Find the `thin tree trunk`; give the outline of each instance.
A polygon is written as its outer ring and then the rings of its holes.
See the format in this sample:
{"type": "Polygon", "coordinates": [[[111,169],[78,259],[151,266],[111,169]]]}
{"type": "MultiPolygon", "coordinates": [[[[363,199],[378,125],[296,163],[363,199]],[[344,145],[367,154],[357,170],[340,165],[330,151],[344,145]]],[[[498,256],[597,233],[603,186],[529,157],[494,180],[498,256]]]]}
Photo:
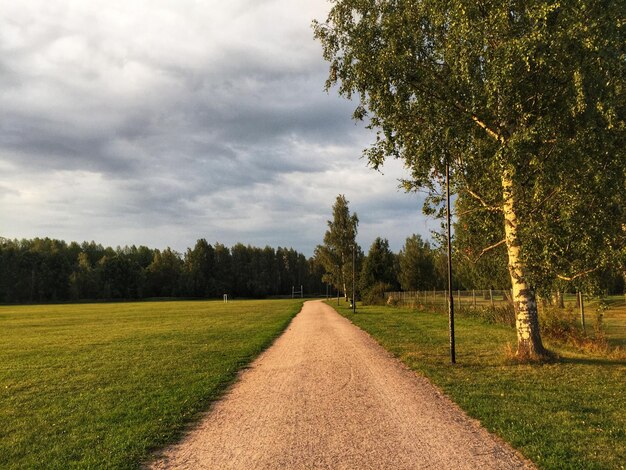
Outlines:
{"type": "Polygon", "coordinates": [[[559,291],[555,291],[553,294],[553,303],[552,301],[553,306],[554,306],[558,308],[564,308],[564,298],[563,293],[559,291]]]}
{"type": "Polygon", "coordinates": [[[347,292],[346,277],[344,270],[345,269],[345,265],[344,260],[342,255],[341,277],[342,275],[342,284],[344,296],[344,299],[347,303],[348,296],[347,292]]]}
{"type": "Polygon", "coordinates": [[[534,293],[527,283],[524,263],[521,258],[520,242],[518,232],[519,223],[517,217],[512,177],[509,172],[505,171],[502,176],[503,198],[503,206],[507,252],[508,256],[508,267],[511,279],[513,300],[516,316],[516,326],[518,341],[517,357],[522,358],[539,358],[547,354],[542,343],[539,328],[537,305],[534,293]]]}

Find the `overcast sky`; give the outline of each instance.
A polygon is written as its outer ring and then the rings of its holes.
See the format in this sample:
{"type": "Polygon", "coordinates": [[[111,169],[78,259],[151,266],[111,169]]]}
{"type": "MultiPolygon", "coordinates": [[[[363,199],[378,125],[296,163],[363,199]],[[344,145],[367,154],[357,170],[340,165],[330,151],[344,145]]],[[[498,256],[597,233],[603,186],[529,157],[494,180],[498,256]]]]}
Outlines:
{"type": "Polygon", "coordinates": [[[328,67],[321,57],[321,46],[312,38],[311,19],[324,19],[330,5],[324,0],[104,0],[4,0],[0,12],[0,236],[11,238],[55,237],[69,241],[93,240],[109,246],[132,244],[161,248],[168,246],[182,252],[199,238],[214,242],[292,247],[308,255],[321,243],[336,195],[344,193],[360,219],[358,240],[366,252],[376,235],[388,238],[393,250],[399,250],[407,236],[417,233],[427,236],[439,223],[422,217],[420,197],[396,189],[404,171],[400,162],[389,162],[380,174],[368,168],[360,153],[375,136],[350,119],[355,104],[323,90],[328,67]]]}

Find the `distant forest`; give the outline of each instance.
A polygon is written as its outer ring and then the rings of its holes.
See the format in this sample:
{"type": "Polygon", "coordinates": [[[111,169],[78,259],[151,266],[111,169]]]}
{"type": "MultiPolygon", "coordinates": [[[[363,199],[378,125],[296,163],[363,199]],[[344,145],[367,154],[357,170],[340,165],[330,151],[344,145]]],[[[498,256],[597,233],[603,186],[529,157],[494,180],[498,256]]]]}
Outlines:
{"type": "Polygon", "coordinates": [[[90,300],[142,299],[160,297],[221,298],[225,293],[232,297],[251,298],[291,295],[293,285],[298,291],[303,285],[305,296],[326,291],[322,280],[323,270],[312,261],[291,248],[257,248],[239,243],[230,248],[218,243],[212,245],[203,239],[198,240],[194,247],[181,254],[169,248],[162,250],[139,246],[111,248],[93,242],[75,243],[46,238],[27,240],[11,240],[0,237],[0,303],[33,303],[90,300]]]}

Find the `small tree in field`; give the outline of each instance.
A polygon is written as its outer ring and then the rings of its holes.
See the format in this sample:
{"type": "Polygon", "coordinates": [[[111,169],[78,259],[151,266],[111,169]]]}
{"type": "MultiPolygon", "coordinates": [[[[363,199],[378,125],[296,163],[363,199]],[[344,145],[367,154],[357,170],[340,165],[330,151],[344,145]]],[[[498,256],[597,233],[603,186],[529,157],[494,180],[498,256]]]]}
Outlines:
{"type": "Polygon", "coordinates": [[[352,289],[352,259],[353,247],[359,254],[360,248],[356,243],[356,238],[358,223],[358,218],[356,214],[350,215],[348,203],[344,195],[338,195],[333,208],[333,220],[328,222],[329,229],[325,233],[323,245],[319,245],[315,251],[315,256],[319,263],[323,266],[326,273],[323,278],[324,282],[330,283],[343,292],[346,300],[348,299],[348,289],[352,289]]]}
{"type": "Polygon", "coordinates": [[[360,291],[365,299],[371,303],[383,299],[384,291],[396,290],[397,286],[396,255],[390,250],[388,240],[383,238],[377,237],[372,244],[366,257],[364,258],[360,272],[359,281],[360,291]],[[381,298],[376,299],[377,295],[381,298]]]}
{"type": "Polygon", "coordinates": [[[623,69],[624,65],[623,2],[581,0],[573,1],[356,0],[335,0],[326,22],[314,24],[316,37],[320,40],[331,69],[326,88],[338,84],[341,95],[360,99],[353,117],[369,120],[370,127],[377,130],[376,142],[365,152],[371,165],[377,169],[389,157],[403,159],[411,172],[408,187],[436,190],[445,166],[450,164],[455,189],[474,199],[477,209],[499,215],[515,307],[519,357],[542,357],[545,353],[539,330],[535,290],[538,285],[560,278],[572,280],[598,269],[598,265],[608,261],[623,242],[625,179],[623,69]]]}
{"type": "Polygon", "coordinates": [[[401,287],[405,291],[410,291],[430,289],[437,287],[437,277],[435,267],[435,261],[433,251],[428,242],[424,242],[419,235],[413,235],[405,240],[405,244],[399,254],[399,279],[401,287]]]}

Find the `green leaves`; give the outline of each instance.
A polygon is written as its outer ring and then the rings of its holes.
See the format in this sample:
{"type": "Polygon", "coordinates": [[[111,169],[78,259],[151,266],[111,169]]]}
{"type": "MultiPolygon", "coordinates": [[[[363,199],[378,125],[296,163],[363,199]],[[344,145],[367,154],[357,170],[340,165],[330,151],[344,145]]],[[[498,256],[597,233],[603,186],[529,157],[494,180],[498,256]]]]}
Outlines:
{"type": "Polygon", "coordinates": [[[388,158],[402,158],[412,177],[402,184],[409,189],[426,188],[434,202],[437,198],[437,178],[446,163],[451,164],[456,191],[473,202],[471,222],[480,228],[465,239],[477,253],[481,234],[484,248],[499,242],[489,234],[507,232],[507,262],[519,315],[528,319],[528,330],[520,334],[521,354],[544,353],[538,333],[533,288],[545,289],[568,278],[571,282],[615,264],[624,248],[626,193],[624,126],[624,2],[597,1],[495,0],[472,2],[461,0],[336,0],[325,23],[313,26],[331,67],[327,86],[338,85],[339,93],[349,98],[356,94],[360,101],[354,117],[369,120],[369,127],[376,131],[376,140],[364,153],[372,167],[377,168],[388,158]],[[529,308],[521,314],[521,305],[529,308]]]}
{"type": "Polygon", "coordinates": [[[352,254],[354,249],[359,258],[361,258],[360,248],[356,243],[356,238],[358,223],[358,217],[356,213],[351,215],[349,210],[348,203],[344,195],[338,195],[333,208],[333,220],[328,222],[329,227],[324,237],[324,244],[317,247],[315,251],[315,258],[323,267],[326,272],[323,281],[330,282],[338,289],[343,291],[347,296],[347,289],[352,287],[352,254]]]}
{"type": "MultiPolygon", "coordinates": [[[[324,47],[324,56],[330,63],[329,86],[338,85],[339,93],[349,98],[354,95],[360,98],[353,117],[367,121],[377,137],[364,153],[372,167],[377,168],[388,158],[403,158],[411,176],[402,185],[409,190],[424,188],[436,197],[437,179],[447,159],[452,165],[456,190],[476,201],[476,209],[502,206],[500,182],[503,171],[510,171],[518,213],[520,244],[534,286],[540,287],[581,272],[615,263],[615,249],[623,246],[626,158],[624,152],[624,24],[625,3],[604,1],[492,1],[480,2],[429,0],[336,0],[326,22],[314,24],[315,34],[324,47]]],[[[471,222],[501,233],[502,219],[483,209],[474,215],[471,222]]],[[[484,246],[498,241],[486,236],[484,246]]]]}

